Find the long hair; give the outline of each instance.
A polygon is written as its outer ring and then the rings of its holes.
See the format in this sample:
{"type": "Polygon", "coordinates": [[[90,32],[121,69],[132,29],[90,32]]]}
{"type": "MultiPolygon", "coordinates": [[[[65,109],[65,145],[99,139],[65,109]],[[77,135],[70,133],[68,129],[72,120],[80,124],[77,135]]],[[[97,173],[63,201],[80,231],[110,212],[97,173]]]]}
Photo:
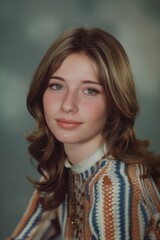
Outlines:
{"type": "Polygon", "coordinates": [[[38,163],[37,170],[43,176],[43,180],[39,182],[33,181],[35,186],[42,195],[41,200],[42,204],[45,209],[57,208],[63,200],[68,189],[68,171],[64,166],[66,156],[64,151],[63,144],[58,141],[51,132],[47,125],[45,120],[42,99],[45,91],[48,85],[49,78],[61,65],[66,57],[73,53],[82,52],[86,54],[95,61],[98,67],[99,80],[103,86],[107,99],[107,120],[102,134],[107,145],[109,155],[113,156],[114,159],[128,163],[139,163],[146,166],[149,173],[154,174],[155,179],[158,179],[160,171],[157,167],[159,158],[147,150],[149,142],[145,141],[141,141],[136,138],[134,131],[135,120],[139,109],[133,77],[129,61],[126,52],[118,40],[108,33],[98,28],[77,28],[62,34],[53,44],[49,49],[38,67],[33,78],[29,91],[27,99],[27,106],[29,111],[36,121],[36,129],[26,137],[30,144],[28,148],[30,154],[38,163]]]}

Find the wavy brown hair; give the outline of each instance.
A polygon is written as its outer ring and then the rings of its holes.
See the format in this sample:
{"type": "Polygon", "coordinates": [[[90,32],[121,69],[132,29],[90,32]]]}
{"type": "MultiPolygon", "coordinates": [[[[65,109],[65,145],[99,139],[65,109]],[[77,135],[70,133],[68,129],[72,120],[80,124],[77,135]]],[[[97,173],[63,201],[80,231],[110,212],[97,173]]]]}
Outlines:
{"type": "Polygon", "coordinates": [[[141,141],[136,138],[134,130],[135,120],[139,109],[132,72],[128,58],[124,49],[117,39],[108,33],[100,29],[94,28],[87,29],[85,28],[77,28],[62,34],[53,44],[49,49],[38,67],[30,87],[27,99],[27,106],[29,111],[36,121],[36,129],[26,137],[30,144],[28,148],[30,154],[38,163],[37,170],[44,178],[41,182],[32,181],[40,193],[44,193],[40,199],[44,208],[49,209],[58,207],[63,200],[68,188],[68,171],[64,166],[64,162],[66,157],[63,146],[54,136],[48,127],[45,120],[42,101],[44,93],[48,85],[49,78],[61,65],[66,57],[73,53],[82,52],[91,57],[96,63],[98,67],[99,78],[104,88],[106,94],[108,109],[106,125],[103,132],[104,138],[108,148],[108,153],[118,160],[133,164],[138,163],[145,165],[148,170],[148,174],[153,174],[156,182],[160,174],[159,163],[160,158],[147,150],[149,143],[148,141],[141,141]]]}

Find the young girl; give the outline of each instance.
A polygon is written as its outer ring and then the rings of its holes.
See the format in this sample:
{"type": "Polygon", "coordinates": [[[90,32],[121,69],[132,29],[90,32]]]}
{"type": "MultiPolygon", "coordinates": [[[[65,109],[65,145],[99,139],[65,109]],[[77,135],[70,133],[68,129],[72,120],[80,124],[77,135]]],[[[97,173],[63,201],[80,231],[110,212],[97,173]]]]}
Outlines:
{"type": "Polygon", "coordinates": [[[160,195],[158,189],[158,185],[160,173],[160,158],[156,156],[147,150],[148,142],[138,140],[135,135],[134,130],[135,119],[139,109],[136,95],[134,82],[128,58],[121,44],[112,36],[103,30],[94,28],[90,29],[78,28],[65,33],[57,39],[47,52],[39,66],[32,81],[27,100],[27,104],[29,111],[36,121],[36,129],[27,136],[29,143],[29,153],[38,163],[37,169],[42,176],[39,182],[33,181],[36,190],[22,219],[20,224],[9,239],[26,240],[41,240],[56,239],[60,232],[62,239],[96,239],[123,240],[160,239],[160,195]]]}

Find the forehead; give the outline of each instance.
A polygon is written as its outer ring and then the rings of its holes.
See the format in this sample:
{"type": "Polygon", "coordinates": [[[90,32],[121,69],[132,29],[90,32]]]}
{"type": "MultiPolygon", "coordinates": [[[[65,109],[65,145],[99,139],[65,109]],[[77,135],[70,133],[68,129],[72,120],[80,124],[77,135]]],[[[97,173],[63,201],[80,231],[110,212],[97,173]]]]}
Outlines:
{"type": "Polygon", "coordinates": [[[81,52],[79,53],[73,53],[67,56],[63,61],[59,68],[52,73],[52,75],[59,74],[66,75],[66,77],[69,76],[74,76],[78,75],[82,78],[86,78],[88,76],[96,80],[96,79],[98,80],[99,79],[98,75],[98,68],[96,63],[95,60],[86,54],[81,52]]]}

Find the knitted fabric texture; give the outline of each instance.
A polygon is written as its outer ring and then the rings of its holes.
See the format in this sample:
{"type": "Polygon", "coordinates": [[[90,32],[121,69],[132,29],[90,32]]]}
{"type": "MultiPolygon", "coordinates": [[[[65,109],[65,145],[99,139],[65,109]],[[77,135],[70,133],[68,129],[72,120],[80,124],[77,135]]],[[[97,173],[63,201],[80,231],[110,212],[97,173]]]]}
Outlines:
{"type": "Polygon", "coordinates": [[[68,197],[66,197],[58,209],[47,212],[43,211],[38,201],[38,195],[35,193],[23,218],[16,230],[9,239],[20,240],[39,240],[56,239],[57,229],[61,228],[61,239],[67,239],[94,240],[98,239],[117,240],[149,240],[160,240],[160,194],[152,178],[150,177],[144,178],[146,172],[146,168],[137,164],[129,164],[116,160],[110,160],[104,159],[98,160],[104,155],[97,152],[87,159],[78,166],[73,166],[65,165],[70,168],[70,170],[74,177],[74,185],[76,209],[75,212],[77,226],[76,230],[72,231],[68,211],[68,197]]]}

